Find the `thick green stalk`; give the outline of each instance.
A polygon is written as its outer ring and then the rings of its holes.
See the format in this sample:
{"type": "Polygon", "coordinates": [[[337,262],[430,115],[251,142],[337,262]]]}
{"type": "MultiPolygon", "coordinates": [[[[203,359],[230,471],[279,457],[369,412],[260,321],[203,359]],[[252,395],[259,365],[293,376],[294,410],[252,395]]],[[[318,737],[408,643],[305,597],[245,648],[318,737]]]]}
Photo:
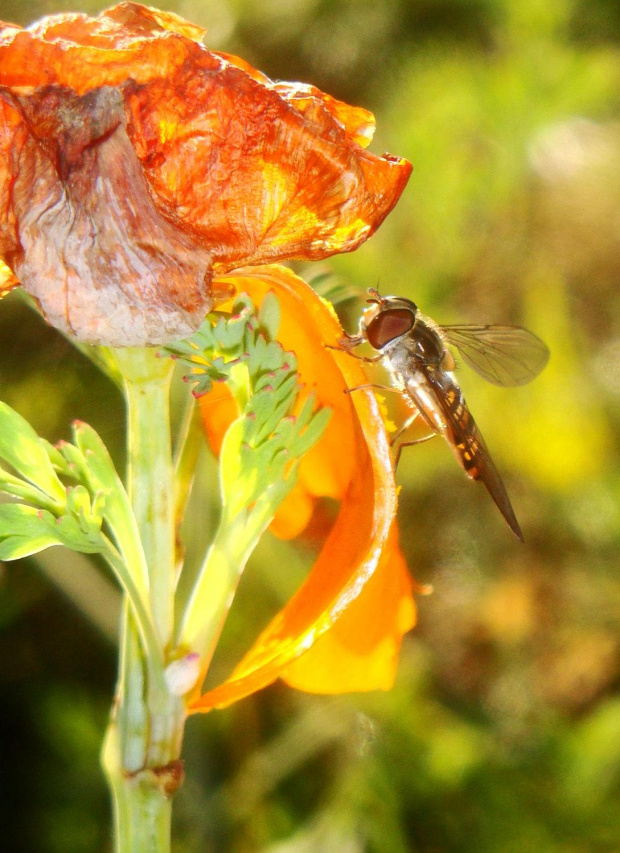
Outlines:
{"type": "Polygon", "coordinates": [[[126,349],[116,351],[116,360],[124,380],[128,412],[128,489],[148,566],[150,608],[160,651],[159,662],[147,657],[129,607],[124,607],[117,695],[103,751],[103,762],[113,796],[115,819],[116,853],[170,853],[171,796],[182,781],[182,766],[179,759],[185,716],[185,703],[167,688],[160,665],[169,650],[174,629],[175,545],[174,490],[170,440],[169,393],[172,365],[170,361],[157,358],[154,349],[126,349]]]}
{"type": "Polygon", "coordinates": [[[174,594],[176,579],[171,567],[175,564],[174,503],[174,481],[171,453],[169,406],[169,390],[173,367],[171,360],[157,358],[155,349],[123,349],[117,352],[117,361],[123,376],[128,410],[128,492],[140,532],[149,572],[150,596],[155,624],[163,649],[171,642],[174,624],[174,594]]]}

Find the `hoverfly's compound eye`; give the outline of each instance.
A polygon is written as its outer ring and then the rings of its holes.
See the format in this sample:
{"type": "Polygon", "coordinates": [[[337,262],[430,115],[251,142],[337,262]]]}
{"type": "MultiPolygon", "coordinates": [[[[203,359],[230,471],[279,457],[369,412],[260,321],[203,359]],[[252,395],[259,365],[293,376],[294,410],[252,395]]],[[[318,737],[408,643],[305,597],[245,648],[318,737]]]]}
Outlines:
{"type": "Polygon", "coordinates": [[[368,324],[366,330],[367,339],[373,348],[380,349],[393,340],[400,337],[412,329],[415,323],[415,313],[407,308],[386,308],[378,313],[368,324]]]}

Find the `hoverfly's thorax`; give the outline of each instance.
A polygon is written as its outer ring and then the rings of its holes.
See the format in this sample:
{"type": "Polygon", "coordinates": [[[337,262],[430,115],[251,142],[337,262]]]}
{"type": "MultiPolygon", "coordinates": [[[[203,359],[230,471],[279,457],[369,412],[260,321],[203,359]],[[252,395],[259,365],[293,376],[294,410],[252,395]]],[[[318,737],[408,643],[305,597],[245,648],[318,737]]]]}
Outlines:
{"type": "Polygon", "coordinates": [[[429,367],[450,370],[454,368],[454,362],[439,333],[432,323],[419,316],[415,327],[412,331],[411,336],[415,358],[429,367]]]}

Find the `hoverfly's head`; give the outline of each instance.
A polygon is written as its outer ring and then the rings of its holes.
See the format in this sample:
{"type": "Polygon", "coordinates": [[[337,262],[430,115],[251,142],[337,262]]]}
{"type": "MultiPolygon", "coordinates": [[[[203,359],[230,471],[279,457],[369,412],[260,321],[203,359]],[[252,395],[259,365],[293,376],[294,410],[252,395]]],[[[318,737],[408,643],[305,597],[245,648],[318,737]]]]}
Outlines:
{"type": "Polygon", "coordinates": [[[369,288],[368,308],[364,310],[360,323],[360,333],[370,344],[373,348],[380,350],[394,340],[401,337],[410,331],[415,326],[418,309],[414,302],[405,298],[394,296],[382,296],[375,288],[369,288]]]}

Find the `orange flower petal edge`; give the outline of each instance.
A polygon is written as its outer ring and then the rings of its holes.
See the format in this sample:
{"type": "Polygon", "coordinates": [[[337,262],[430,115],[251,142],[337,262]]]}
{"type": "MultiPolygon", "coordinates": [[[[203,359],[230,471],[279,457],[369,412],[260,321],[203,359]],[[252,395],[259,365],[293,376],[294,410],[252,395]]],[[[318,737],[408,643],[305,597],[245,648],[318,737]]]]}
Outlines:
{"type": "Polygon", "coordinates": [[[282,677],[296,688],[325,693],[386,688],[392,684],[401,636],[413,626],[415,614],[411,582],[398,546],[395,519],[397,503],[388,440],[373,393],[362,389],[348,396],[343,390],[363,384],[366,377],[355,358],[326,349],[323,342],[335,344],[343,332],[332,312],[306,284],[281,267],[242,271],[228,279],[259,301],[268,289],[275,290],[291,335],[297,327],[304,341],[293,348],[300,361],[307,360],[306,373],[300,368],[301,375],[322,401],[335,392],[334,444],[326,434],[316,449],[325,454],[327,464],[334,463],[343,479],[340,484],[341,508],[320,554],[303,585],[262,634],[225,683],[208,692],[189,706],[190,713],[228,705],[282,677]]]}
{"type": "Polygon", "coordinates": [[[387,155],[379,157],[364,150],[372,135],[375,119],[365,110],[348,106],[308,85],[273,82],[239,58],[211,52],[202,43],[206,32],[175,15],[124,2],[92,18],[82,14],[53,15],[30,27],[0,26],[0,256],[29,293],[36,297],[49,323],[87,342],[122,346],[156,344],[190,335],[212,304],[211,277],[243,265],[295,258],[314,259],[354,249],[374,232],[397,201],[412,171],[409,162],[387,155]]]}

